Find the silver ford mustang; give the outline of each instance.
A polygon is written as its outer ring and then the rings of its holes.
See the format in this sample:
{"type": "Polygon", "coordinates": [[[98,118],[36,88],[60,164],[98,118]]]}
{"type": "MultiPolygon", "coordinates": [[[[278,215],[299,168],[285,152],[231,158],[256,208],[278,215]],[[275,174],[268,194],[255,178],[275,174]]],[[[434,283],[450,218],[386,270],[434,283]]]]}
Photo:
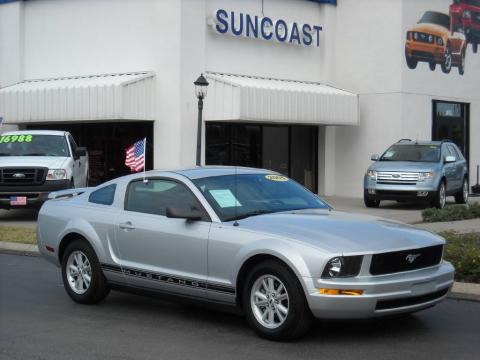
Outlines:
{"type": "Polygon", "coordinates": [[[454,267],[442,259],[445,240],[437,235],[389,220],[335,211],[319,198],[292,180],[268,170],[224,167],[204,167],[175,171],[155,171],[123,177],[93,188],[67,190],[51,194],[39,213],[37,232],[39,249],[45,258],[61,267],[64,286],[70,297],[78,303],[97,303],[106,297],[110,289],[136,290],[180,296],[235,306],[242,310],[251,326],[262,336],[274,340],[292,339],[305,334],[314,318],[362,318],[412,312],[431,307],[445,298],[453,282],[454,267]]]}

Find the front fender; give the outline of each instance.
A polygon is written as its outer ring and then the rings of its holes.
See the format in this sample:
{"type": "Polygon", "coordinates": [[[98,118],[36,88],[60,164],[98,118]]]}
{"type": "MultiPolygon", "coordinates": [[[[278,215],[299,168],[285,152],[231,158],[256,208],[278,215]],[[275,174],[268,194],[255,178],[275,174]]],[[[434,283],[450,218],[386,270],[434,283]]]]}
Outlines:
{"type": "Polygon", "coordinates": [[[301,254],[299,249],[286,241],[275,239],[262,239],[249,243],[239,251],[233,259],[234,269],[236,269],[233,279],[233,284],[237,283],[239,272],[243,265],[251,258],[257,255],[269,255],[277,258],[287,264],[300,281],[304,277],[312,277],[310,270],[301,254]]]}

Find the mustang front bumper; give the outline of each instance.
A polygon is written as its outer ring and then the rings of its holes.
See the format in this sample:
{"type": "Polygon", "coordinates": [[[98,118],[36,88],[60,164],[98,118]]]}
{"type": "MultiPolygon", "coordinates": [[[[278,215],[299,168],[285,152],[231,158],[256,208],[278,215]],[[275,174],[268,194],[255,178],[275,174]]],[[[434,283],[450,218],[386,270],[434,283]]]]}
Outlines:
{"type": "Polygon", "coordinates": [[[375,276],[361,276],[351,279],[339,279],[329,280],[317,278],[302,278],[307,288],[307,301],[314,316],[320,318],[365,318],[412,312],[430,307],[444,299],[453,284],[454,268],[449,262],[444,261],[438,266],[395,274],[375,276]],[[324,295],[319,292],[320,288],[354,290],[363,290],[363,295],[324,295]]]}

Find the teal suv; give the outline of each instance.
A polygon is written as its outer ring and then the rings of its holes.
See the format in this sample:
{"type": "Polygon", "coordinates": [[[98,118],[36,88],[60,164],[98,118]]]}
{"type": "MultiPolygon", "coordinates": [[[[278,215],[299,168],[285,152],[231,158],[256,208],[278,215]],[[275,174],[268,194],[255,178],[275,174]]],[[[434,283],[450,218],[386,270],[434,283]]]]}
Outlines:
{"type": "Polygon", "coordinates": [[[381,156],[372,155],[371,160],[375,162],[368,168],[364,178],[364,202],[367,207],[378,207],[381,200],[388,200],[407,201],[411,200],[429,202],[433,207],[442,208],[446,205],[446,196],[453,195],[457,203],[464,204],[468,201],[468,169],[466,160],[459,149],[453,142],[447,140],[439,141],[421,142],[403,139],[388,148],[381,156]]]}

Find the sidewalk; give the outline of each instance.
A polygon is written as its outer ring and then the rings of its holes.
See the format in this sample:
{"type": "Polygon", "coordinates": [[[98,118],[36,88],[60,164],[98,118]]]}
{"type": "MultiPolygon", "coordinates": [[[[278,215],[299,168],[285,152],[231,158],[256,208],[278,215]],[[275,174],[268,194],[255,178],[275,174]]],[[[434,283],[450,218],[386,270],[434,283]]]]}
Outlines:
{"type": "MultiPolygon", "coordinates": [[[[455,282],[453,287],[451,291],[448,296],[449,298],[461,300],[466,300],[480,302],[480,284],[465,283],[455,282]]],[[[37,245],[31,245],[25,244],[0,241],[0,253],[11,253],[29,255],[39,256],[39,253],[37,245]]]]}

